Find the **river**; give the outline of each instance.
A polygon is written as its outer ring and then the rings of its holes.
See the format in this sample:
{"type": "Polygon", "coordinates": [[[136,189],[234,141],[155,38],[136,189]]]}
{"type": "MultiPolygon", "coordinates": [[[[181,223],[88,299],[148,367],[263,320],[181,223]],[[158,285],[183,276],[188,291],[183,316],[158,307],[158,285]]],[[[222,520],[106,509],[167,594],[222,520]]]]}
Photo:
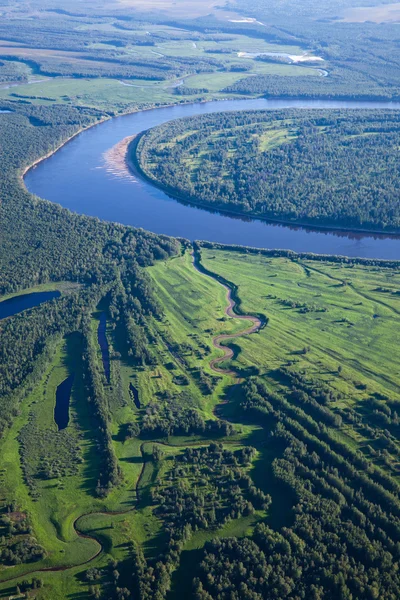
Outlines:
{"type": "Polygon", "coordinates": [[[25,176],[25,183],[29,191],[45,199],[59,203],[72,211],[146,229],[150,231],[186,238],[267,248],[290,249],[294,251],[389,259],[400,259],[400,237],[352,232],[319,230],[270,223],[263,221],[230,216],[183,204],[175,200],[149,183],[134,177],[121,177],[107,170],[104,155],[113,146],[127,136],[133,135],[167,121],[183,117],[230,110],[302,108],[315,109],[400,109],[400,103],[354,101],[251,99],[179,105],[139,112],[111,119],[85,131],[71,140],[53,155],[29,170],[25,176]]]}

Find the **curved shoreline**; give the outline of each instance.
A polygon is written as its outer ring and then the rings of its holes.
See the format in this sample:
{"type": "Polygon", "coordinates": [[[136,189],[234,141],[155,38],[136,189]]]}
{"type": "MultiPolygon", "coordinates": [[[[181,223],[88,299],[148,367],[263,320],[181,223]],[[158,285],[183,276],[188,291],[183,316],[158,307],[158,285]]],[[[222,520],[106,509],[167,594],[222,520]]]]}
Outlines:
{"type": "MultiPolygon", "coordinates": [[[[299,228],[310,231],[344,234],[365,234],[365,237],[378,237],[400,239],[400,230],[389,230],[358,228],[331,224],[327,225],[303,221],[295,221],[256,214],[246,213],[239,210],[235,210],[202,202],[180,190],[163,184],[153,177],[143,168],[138,159],[137,150],[140,141],[149,130],[145,130],[135,135],[127,145],[126,155],[125,159],[127,167],[133,176],[140,178],[182,204],[197,207],[206,210],[211,213],[217,213],[226,215],[247,221],[260,221],[295,229],[299,228]]],[[[323,110],[337,110],[335,109],[320,109],[323,110]]]]}
{"type": "MultiPolygon", "coordinates": [[[[26,166],[27,167],[20,168],[19,177],[22,181],[25,188],[24,178],[27,173],[32,169],[42,162],[49,158],[61,149],[76,137],[80,134],[113,118],[109,116],[105,117],[95,122],[83,127],[81,127],[73,134],[63,141],[53,149],[44,155],[38,158],[31,163],[26,166]]],[[[27,190],[30,194],[35,195],[30,192],[27,190]]]]}
{"type": "MultiPolygon", "coordinates": [[[[254,215],[221,207],[217,207],[197,201],[182,194],[159,183],[143,171],[137,161],[132,162],[131,144],[137,143],[146,130],[132,136],[126,136],[108,150],[112,150],[127,137],[134,137],[132,143],[128,145],[125,161],[128,170],[156,188],[157,188],[184,205],[198,207],[210,213],[215,213],[232,217],[249,222],[258,221],[273,225],[278,225],[296,230],[300,229],[312,232],[322,232],[347,235],[352,234],[364,237],[388,239],[400,239],[400,231],[349,227],[342,225],[327,225],[301,221],[294,221],[260,215],[254,215]]],[[[352,97],[334,98],[314,97],[316,98],[285,96],[274,97],[262,96],[253,96],[249,97],[239,96],[239,97],[169,103],[158,106],[150,106],[145,108],[130,110],[114,116],[107,115],[93,123],[81,128],[62,142],[55,148],[26,166],[19,169],[19,176],[27,192],[39,198],[34,192],[27,190],[24,180],[25,175],[36,166],[52,156],[80,134],[94,127],[111,120],[144,112],[175,107],[216,102],[221,103],[221,112],[225,112],[223,106],[225,101],[245,102],[249,100],[316,102],[343,102],[365,104],[376,102],[388,106],[372,107],[333,107],[319,108],[309,107],[310,110],[400,110],[400,107],[391,107],[393,103],[400,103],[396,100],[382,100],[378,98],[356,98],[352,97]]],[[[268,110],[287,110],[284,108],[272,108],[268,110]]],[[[104,220],[112,222],[118,222],[113,218],[104,220]]],[[[299,110],[305,109],[299,106],[299,110]]]]}
{"type": "MultiPolygon", "coordinates": [[[[24,178],[27,173],[36,166],[55,154],[77,136],[86,131],[113,119],[124,117],[138,113],[154,110],[177,106],[184,104],[213,102],[218,100],[203,101],[199,100],[195,102],[179,102],[168,104],[163,104],[159,106],[152,106],[145,108],[129,110],[113,116],[108,115],[103,117],[97,121],[83,127],[79,127],[77,131],[59,144],[55,149],[53,149],[44,155],[38,158],[28,165],[19,169],[19,176],[22,181],[25,188],[24,178]]],[[[31,195],[35,195],[28,190],[27,190],[31,195]]],[[[113,148],[109,148],[110,151],[113,148]]]]}

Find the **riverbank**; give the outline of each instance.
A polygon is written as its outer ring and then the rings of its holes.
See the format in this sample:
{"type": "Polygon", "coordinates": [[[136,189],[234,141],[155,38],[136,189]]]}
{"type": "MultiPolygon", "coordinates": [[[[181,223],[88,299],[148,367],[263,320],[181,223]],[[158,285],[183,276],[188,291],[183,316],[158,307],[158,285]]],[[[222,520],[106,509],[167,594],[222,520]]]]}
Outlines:
{"type": "MultiPolygon", "coordinates": [[[[307,224],[287,223],[280,220],[261,219],[186,202],[187,198],[177,201],[139,175],[136,180],[126,181],[128,168],[132,170],[132,164],[123,165],[122,177],[104,167],[104,156],[113,148],[117,149],[118,162],[121,167],[120,155],[125,143],[120,142],[128,137],[140,135],[143,131],[177,118],[211,113],[252,109],[273,110],[292,108],[360,109],[385,108],[386,104],[335,102],[274,101],[263,99],[242,100],[234,100],[183,104],[131,113],[122,117],[108,120],[76,140],[71,140],[67,151],[54,155],[51,161],[44,161],[26,175],[25,184],[31,193],[59,204],[73,212],[95,217],[104,221],[115,222],[169,236],[194,240],[200,239],[223,244],[264,248],[284,248],[298,252],[308,252],[316,254],[353,256],[391,260],[400,258],[400,237],[394,232],[323,227],[307,224]]],[[[132,161],[131,145],[135,143],[134,139],[128,145],[127,161],[132,161]]],[[[390,108],[400,110],[400,103],[390,108]]]]}
{"type": "MultiPolygon", "coordinates": [[[[79,135],[107,121],[121,117],[123,117],[143,112],[171,107],[178,106],[184,104],[191,104],[190,100],[186,102],[178,101],[180,102],[164,104],[159,106],[150,106],[146,108],[138,108],[117,114],[112,116],[108,115],[87,126],[81,127],[73,134],[67,138],[53,149],[44,155],[40,157],[25,167],[20,172],[20,179],[24,180],[25,176],[29,171],[55,154],[66,145],[79,135]]],[[[220,101],[222,102],[226,99],[216,100],[198,100],[196,103],[220,101]]],[[[125,140],[121,140],[122,143],[125,140]]]]}
{"type": "Polygon", "coordinates": [[[249,220],[256,220],[274,224],[292,227],[300,227],[306,230],[350,233],[383,236],[389,236],[400,239],[400,229],[385,229],[348,226],[340,224],[329,223],[324,224],[310,220],[299,219],[293,220],[266,214],[245,212],[238,209],[230,208],[214,203],[208,203],[200,201],[195,197],[185,193],[174,187],[163,184],[152,176],[142,163],[138,154],[139,145],[141,140],[148,132],[144,131],[133,137],[126,149],[126,163],[136,177],[140,177],[169,196],[184,204],[195,206],[210,211],[225,214],[234,217],[249,220]]]}

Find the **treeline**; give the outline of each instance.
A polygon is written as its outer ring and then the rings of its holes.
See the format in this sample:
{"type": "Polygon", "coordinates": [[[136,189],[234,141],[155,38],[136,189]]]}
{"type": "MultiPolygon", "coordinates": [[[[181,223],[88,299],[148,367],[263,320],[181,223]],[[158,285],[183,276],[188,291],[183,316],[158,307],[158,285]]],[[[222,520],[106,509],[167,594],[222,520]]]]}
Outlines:
{"type": "MultiPolygon", "coordinates": [[[[84,55],[78,60],[67,57],[63,60],[49,56],[45,56],[27,61],[23,57],[15,56],[15,60],[27,63],[39,74],[52,77],[59,76],[66,76],[78,78],[118,78],[152,80],[164,80],[194,74],[214,71],[223,68],[223,64],[213,58],[177,58],[165,60],[148,60],[144,58],[134,59],[123,56],[113,56],[101,53],[84,55]]],[[[0,54],[0,59],[9,58],[0,54]]]]}
{"type": "Polygon", "coordinates": [[[271,393],[261,380],[252,380],[244,383],[242,409],[259,423],[264,423],[271,432],[267,446],[276,456],[272,464],[274,478],[283,485],[294,502],[291,517],[292,523],[277,532],[264,523],[257,526],[251,539],[216,540],[206,545],[198,576],[194,582],[194,599],[199,600],[253,598],[257,600],[289,598],[294,600],[302,597],[322,600],[396,598],[400,592],[400,578],[396,575],[399,562],[400,510],[399,490],[396,483],[377,471],[361,456],[337,440],[314,413],[312,406],[298,406],[298,397],[286,398],[284,394],[271,393]]]}
{"type": "Polygon", "coordinates": [[[295,260],[312,260],[318,262],[326,262],[337,263],[351,267],[358,264],[366,266],[379,266],[379,268],[387,268],[391,269],[400,267],[400,261],[396,260],[391,260],[355,257],[350,257],[338,255],[328,255],[308,253],[300,253],[290,250],[282,250],[278,249],[274,250],[256,248],[247,246],[227,245],[214,242],[202,241],[197,241],[194,246],[200,248],[216,249],[247,254],[258,254],[263,256],[276,257],[283,257],[295,260]]]}
{"type": "MultiPolygon", "coordinates": [[[[295,95],[297,89],[299,94],[309,97],[309,91],[327,97],[358,97],[363,98],[380,96],[392,99],[399,98],[400,82],[397,24],[388,22],[372,22],[378,13],[371,7],[371,21],[363,8],[359,14],[363,14],[362,22],[350,22],[352,19],[344,19],[345,10],[350,8],[347,2],[340,2],[309,0],[293,5],[287,0],[275,0],[266,5],[263,0],[245,1],[241,6],[244,15],[250,15],[264,23],[268,23],[270,28],[291,37],[290,43],[313,49],[315,55],[324,57],[328,64],[329,76],[318,81],[317,77],[302,77],[299,82],[297,77],[278,77],[264,78],[263,87],[266,93],[271,87],[279,95],[295,95]]],[[[373,2],[366,1],[363,6],[373,6],[373,2]]],[[[247,82],[251,87],[252,83],[250,77],[247,82]]],[[[252,30],[254,25],[248,25],[252,30]]]]}
{"type": "Polygon", "coordinates": [[[27,393],[32,389],[35,383],[40,380],[56,346],[64,335],[80,329],[82,324],[82,315],[86,312],[93,310],[99,298],[99,288],[95,285],[93,289],[84,289],[79,292],[66,295],[19,314],[2,322],[0,332],[0,394],[1,400],[0,437],[5,429],[11,424],[13,417],[18,414],[18,399],[15,393],[22,384],[27,384],[27,393]]]}
{"type": "MultiPolygon", "coordinates": [[[[116,329],[117,339],[119,343],[119,349],[137,365],[153,364],[154,360],[149,344],[151,336],[147,326],[147,317],[152,316],[160,320],[162,313],[162,308],[153,292],[150,280],[146,273],[139,269],[135,261],[132,261],[123,272],[118,274],[108,297],[108,309],[111,319],[112,327],[116,329]]],[[[167,258],[166,254],[160,249],[159,258],[167,258]]]]}
{"type": "Polygon", "coordinates": [[[161,397],[159,402],[155,403],[151,403],[147,405],[141,422],[140,433],[143,437],[167,437],[171,435],[202,435],[212,437],[223,437],[232,435],[236,433],[233,425],[227,421],[210,419],[206,420],[200,415],[198,410],[185,407],[181,405],[182,400],[180,396],[174,396],[164,395],[165,404],[161,403],[161,397]]]}
{"type": "Polygon", "coordinates": [[[2,229],[0,240],[0,294],[10,293],[45,282],[66,280],[80,282],[84,286],[77,292],[60,298],[2,322],[0,333],[0,405],[1,409],[0,432],[9,425],[18,413],[18,403],[22,393],[28,393],[43,374],[57,344],[64,335],[82,329],[84,320],[119,278],[130,278],[130,302],[134,303],[135,294],[146,305],[147,285],[141,275],[141,268],[176,252],[177,242],[169,238],[71,213],[58,205],[35,198],[22,187],[19,175],[22,169],[39,157],[52,150],[81,127],[97,121],[100,115],[96,110],[76,109],[63,106],[37,107],[10,103],[5,105],[15,112],[0,115],[2,177],[0,179],[0,214],[2,229]]]}
{"type": "Polygon", "coordinates": [[[183,85],[182,86],[178,86],[174,88],[174,94],[177,95],[185,96],[196,95],[201,95],[209,93],[209,90],[206,88],[196,88],[183,85]]]}
{"type": "Polygon", "coordinates": [[[157,256],[174,251],[175,242],[168,238],[112,223],[102,223],[96,219],[71,213],[58,205],[33,198],[22,186],[19,177],[21,170],[46,153],[53,150],[65,139],[77,132],[79,128],[97,121],[101,115],[95,110],[69,108],[64,106],[38,107],[3,102],[3,108],[12,108],[13,113],[0,115],[2,177],[0,183],[1,204],[0,209],[2,228],[0,260],[0,293],[12,292],[51,280],[66,279],[88,283],[99,283],[112,279],[116,268],[127,258],[135,257],[141,267],[150,264],[157,256]]]}
{"type": "Polygon", "coordinates": [[[231,94],[263,96],[269,98],[295,98],[316,99],[321,98],[343,100],[357,99],[364,100],[397,100],[400,96],[400,83],[394,89],[387,85],[381,85],[375,80],[368,77],[362,72],[354,72],[337,66],[334,70],[331,69],[328,76],[301,75],[294,77],[282,75],[257,75],[244,78],[224,88],[223,92],[231,94]]]}
{"type": "Polygon", "coordinates": [[[180,198],[227,211],[296,223],[389,231],[400,231],[400,208],[397,199],[398,180],[396,167],[397,155],[397,140],[400,130],[400,117],[396,111],[305,111],[291,111],[274,112],[268,111],[248,111],[206,115],[177,120],[154,128],[141,136],[136,145],[136,159],[141,171],[160,186],[180,198]]]}
{"type": "Polygon", "coordinates": [[[18,507],[9,505],[4,507],[8,512],[4,511],[0,518],[0,564],[9,566],[38,561],[45,556],[45,552],[44,548],[40,546],[33,536],[32,528],[26,514],[15,509],[18,507]]]}
{"type": "Polygon", "coordinates": [[[104,497],[116,485],[120,482],[122,475],[118,460],[115,454],[110,427],[111,420],[110,409],[101,376],[99,370],[97,356],[97,349],[94,344],[90,321],[88,318],[83,325],[84,337],[83,353],[82,357],[83,373],[83,380],[85,391],[85,395],[91,409],[93,419],[96,424],[95,428],[97,441],[101,456],[101,470],[96,489],[97,496],[104,497]]]}
{"type": "Polygon", "coordinates": [[[30,536],[22,537],[20,539],[16,538],[9,544],[2,548],[0,545],[0,564],[10,566],[29,563],[38,561],[44,558],[45,554],[44,548],[39,545],[33,537],[30,536]]]}

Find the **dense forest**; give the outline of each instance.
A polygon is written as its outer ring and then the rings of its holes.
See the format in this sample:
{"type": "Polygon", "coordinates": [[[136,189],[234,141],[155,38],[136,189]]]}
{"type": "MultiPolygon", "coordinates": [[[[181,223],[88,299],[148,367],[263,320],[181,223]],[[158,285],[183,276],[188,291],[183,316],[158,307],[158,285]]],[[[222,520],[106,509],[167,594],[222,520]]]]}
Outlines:
{"type": "Polygon", "coordinates": [[[18,414],[18,406],[27,389],[41,378],[61,337],[74,331],[80,331],[86,340],[84,363],[87,369],[85,378],[88,398],[93,400],[93,413],[104,436],[99,434],[106,467],[99,488],[103,490],[117,479],[115,462],[107,434],[108,420],[102,385],[97,376],[88,331],[87,319],[102,297],[117,289],[121,276],[129,290],[130,303],[124,306],[124,318],[134,320],[141,309],[152,312],[154,305],[141,273],[142,267],[175,253],[178,246],[174,240],[119,225],[101,222],[96,219],[75,215],[57,205],[34,198],[24,188],[20,179],[20,172],[37,158],[56,147],[80,128],[95,122],[101,116],[96,112],[77,109],[33,107],[22,104],[9,104],[12,113],[0,114],[2,176],[0,180],[2,234],[1,238],[0,289],[3,295],[51,281],[74,281],[83,285],[77,291],[4,321],[1,326],[1,351],[0,384],[1,406],[0,435],[7,429],[18,414]]]}
{"type": "Polygon", "coordinates": [[[224,93],[245,96],[263,96],[267,98],[274,97],[315,99],[319,98],[334,99],[394,100],[400,98],[400,90],[394,94],[392,89],[386,88],[378,84],[374,78],[371,82],[364,72],[351,72],[342,68],[341,66],[337,66],[325,77],[309,77],[300,75],[295,78],[287,77],[280,75],[258,75],[243,78],[236,82],[224,88],[224,93]]]}
{"type": "Polygon", "coordinates": [[[400,121],[397,112],[362,111],[355,113],[343,111],[287,111],[272,114],[268,111],[244,112],[207,115],[179,120],[148,130],[133,146],[137,165],[141,172],[171,193],[182,199],[221,209],[267,218],[303,223],[398,231],[400,227],[400,211],[397,195],[398,183],[396,173],[397,149],[400,121]]]}
{"type": "MultiPolygon", "coordinates": [[[[27,168],[81,130],[123,111],[200,99],[255,96],[271,97],[391,99],[400,98],[400,61],[397,24],[359,23],[344,20],[348,0],[256,1],[214,8],[200,6],[198,16],[173,11],[134,12],[130,6],[72,0],[66,11],[46,1],[34,8],[24,0],[17,6],[5,1],[0,26],[0,164],[0,300],[21,292],[59,289],[59,297],[0,321],[0,595],[8,598],[134,600],[393,600],[400,598],[400,387],[395,356],[400,296],[399,262],[310,255],[188,242],[77,214],[27,193],[21,178],[27,168]],[[71,376],[73,383],[67,403],[68,427],[59,431],[54,414],[59,388],[71,376]],[[287,59],[262,55],[272,50],[320,56],[324,61],[289,65],[287,59]],[[260,321],[260,328],[244,337],[239,316],[260,321]],[[217,370],[213,367],[225,343],[230,352],[217,370]],[[43,88],[19,89],[21,83],[39,83],[44,76],[43,88]],[[227,311],[228,293],[234,305],[233,316],[227,311]]],[[[138,136],[129,149],[138,171],[179,199],[245,215],[305,224],[400,232],[398,149],[400,118],[396,111],[293,111],[210,114],[164,124],[138,136]]],[[[372,6],[375,0],[352,0],[351,5],[372,6]]]]}
{"type": "Polygon", "coordinates": [[[251,540],[232,539],[212,542],[206,546],[195,593],[196,599],[227,598],[313,598],[317,599],[358,598],[397,598],[400,592],[398,579],[393,570],[397,557],[399,494],[398,486],[388,480],[384,480],[359,457],[352,453],[329,433],[317,411],[312,418],[312,410],[321,409],[321,400],[313,401],[314,391],[288,371],[284,374],[292,392],[285,398],[269,391],[261,381],[249,381],[244,385],[242,409],[270,429],[274,425],[266,443],[275,452],[280,448],[279,456],[272,462],[273,476],[282,482],[282,492],[292,499],[293,505],[291,522],[278,533],[264,524],[257,527],[251,540]]]}

